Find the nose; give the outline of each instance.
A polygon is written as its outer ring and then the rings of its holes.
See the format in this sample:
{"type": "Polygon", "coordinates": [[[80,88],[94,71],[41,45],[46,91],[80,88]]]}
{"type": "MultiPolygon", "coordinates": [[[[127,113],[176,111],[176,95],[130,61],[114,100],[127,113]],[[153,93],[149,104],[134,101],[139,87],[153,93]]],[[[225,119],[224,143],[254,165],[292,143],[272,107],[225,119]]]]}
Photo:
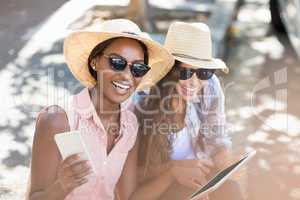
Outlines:
{"type": "Polygon", "coordinates": [[[188,83],[191,87],[195,87],[199,84],[199,80],[196,74],[195,72],[189,80],[189,83],[188,83]]]}
{"type": "Polygon", "coordinates": [[[130,65],[132,64],[128,63],[130,64],[127,64],[126,68],[120,73],[123,77],[124,79],[128,80],[132,80],[134,78],[131,72],[131,66],[130,65]]]}

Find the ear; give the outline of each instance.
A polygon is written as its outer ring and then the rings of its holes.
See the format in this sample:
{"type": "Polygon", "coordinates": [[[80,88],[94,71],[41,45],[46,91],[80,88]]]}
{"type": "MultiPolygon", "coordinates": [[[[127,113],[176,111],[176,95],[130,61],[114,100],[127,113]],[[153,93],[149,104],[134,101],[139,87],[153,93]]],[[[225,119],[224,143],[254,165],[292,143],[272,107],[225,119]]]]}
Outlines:
{"type": "Polygon", "coordinates": [[[96,71],[97,71],[97,62],[96,58],[95,58],[91,60],[90,64],[93,70],[96,71]]]}

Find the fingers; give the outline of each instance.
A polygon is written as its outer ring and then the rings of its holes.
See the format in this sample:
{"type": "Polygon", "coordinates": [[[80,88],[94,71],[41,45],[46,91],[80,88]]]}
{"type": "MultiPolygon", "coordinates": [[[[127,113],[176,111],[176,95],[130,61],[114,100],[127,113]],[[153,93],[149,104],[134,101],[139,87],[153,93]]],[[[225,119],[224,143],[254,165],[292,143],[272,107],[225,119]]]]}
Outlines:
{"type": "MultiPolygon", "coordinates": [[[[203,186],[204,185],[207,183],[206,175],[203,173],[201,172],[203,171],[198,171],[200,170],[195,168],[193,169],[188,169],[189,173],[188,171],[190,177],[192,177],[191,179],[196,183],[203,186]]],[[[183,170],[182,170],[183,172],[185,171],[183,170]]]]}
{"type": "Polygon", "coordinates": [[[195,177],[195,178],[187,180],[187,182],[183,185],[185,185],[192,189],[196,190],[202,187],[206,184],[206,179],[203,177],[195,177]]]}
{"type": "Polygon", "coordinates": [[[214,165],[212,161],[207,159],[201,159],[199,162],[199,166],[205,175],[210,175],[212,169],[214,169],[214,165]]]}
{"type": "Polygon", "coordinates": [[[88,161],[86,160],[80,160],[80,156],[79,154],[75,154],[68,157],[64,160],[63,161],[60,167],[58,175],[59,175],[58,179],[62,187],[66,192],[70,192],[71,191],[75,188],[80,186],[88,182],[88,178],[87,176],[91,174],[93,172],[91,167],[88,161]]]}
{"type": "Polygon", "coordinates": [[[191,159],[189,160],[179,160],[175,161],[175,165],[183,167],[196,167],[200,165],[204,165],[208,167],[212,167],[214,166],[213,162],[209,159],[191,159]]]}
{"type": "Polygon", "coordinates": [[[85,177],[89,175],[93,172],[91,167],[88,161],[82,161],[75,163],[69,167],[71,169],[72,173],[72,177],[74,177],[76,179],[80,179],[85,177]]]}
{"type": "Polygon", "coordinates": [[[80,155],[78,154],[74,154],[64,159],[62,163],[63,166],[67,166],[72,164],[78,161],[80,161],[80,155]]]}
{"type": "Polygon", "coordinates": [[[84,171],[88,169],[91,169],[89,162],[90,161],[79,161],[75,163],[74,163],[68,167],[71,168],[72,171],[76,173],[82,173],[80,172],[84,171]]]}
{"type": "Polygon", "coordinates": [[[241,160],[244,156],[241,154],[237,155],[233,155],[231,159],[232,163],[239,162],[237,161],[241,160]]]}
{"type": "Polygon", "coordinates": [[[75,178],[84,176],[85,174],[87,175],[91,173],[92,173],[92,171],[90,165],[89,166],[88,161],[80,161],[71,165],[70,165],[63,170],[65,170],[65,174],[69,177],[73,177],[75,178]]]}
{"type": "Polygon", "coordinates": [[[75,174],[71,177],[68,178],[70,178],[69,183],[70,181],[71,186],[73,189],[82,185],[88,182],[88,178],[87,176],[92,172],[90,171],[86,171],[84,172],[83,172],[79,174],[75,174]]]}
{"type": "Polygon", "coordinates": [[[213,162],[207,159],[194,159],[192,160],[181,160],[175,161],[175,165],[179,167],[192,168],[200,168],[203,173],[207,175],[209,175],[209,174],[211,170],[209,169],[213,167],[213,162]]]}
{"type": "Polygon", "coordinates": [[[240,160],[244,156],[241,154],[235,154],[231,152],[225,151],[221,151],[213,157],[215,163],[216,169],[221,170],[235,163],[240,160]]]}
{"type": "Polygon", "coordinates": [[[199,159],[199,162],[207,167],[214,167],[214,163],[209,159],[199,159]]]}
{"type": "Polygon", "coordinates": [[[196,190],[200,188],[201,186],[202,185],[198,183],[192,179],[188,179],[190,180],[182,180],[180,183],[185,186],[194,190],[196,190]]]}
{"type": "Polygon", "coordinates": [[[81,172],[74,175],[76,178],[77,179],[81,179],[87,176],[92,173],[92,170],[91,169],[87,169],[87,170],[81,172]]]}
{"type": "MultiPolygon", "coordinates": [[[[68,177],[72,177],[75,171],[76,173],[76,170],[73,170],[73,165],[64,165],[63,167],[62,165],[62,170],[63,174],[67,176],[68,177]]],[[[82,161],[80,161],[76,164],[83,164],[82,161]]],[[[82,168],[84,168],[83,166],[82,168]]]]}
{"type": "Polygon", "coordinates": [[[80,179],[73,179],[73,180],[70,186],[71,190],[72,190],[88,182],[88,179],[86,178],[82,178],[80,179]]]}
{"type": "Polygon", "coordinates": [[[205,175],[209,175],[211,170],[207,167],[201,163],[198,165],[201,170],[205,175]]]}
{"type": "Polygon", "coordinates": [[[69,192],[78,187],[88,182],[88,178],[87,176],[92,173],[92,170],[90,169],[86,169],[82,171],[77,172],[71,171],[71,168],[67,168],[69,169],[64,169],[66,170],[63,175],[59,178],[61,186],[65,191],[69,192]],[[68,176],[67,174],[68,172],[68,176]]]}
{"type": "Polygon", "coordinates": [[[209,196],[207,195],[206,194],[203,198],[203,200],[209,200],[209,196]]]}
{"type": "Polygon", "coordinates": [[[204,186],[207,182],[206,178],[204,178],[206,177],[201,174],[200,174],[196,176],[195,176],[193,180],[194,182],[202,186],[204,186]]]}
{"type": "Polygon", "coordinates": [[[82,178],[84,179],[81,179],[78,181],[77,182],[75,185],[75,187],[78,187],[88,182],[88,179],[86,178],[82,178]]]}

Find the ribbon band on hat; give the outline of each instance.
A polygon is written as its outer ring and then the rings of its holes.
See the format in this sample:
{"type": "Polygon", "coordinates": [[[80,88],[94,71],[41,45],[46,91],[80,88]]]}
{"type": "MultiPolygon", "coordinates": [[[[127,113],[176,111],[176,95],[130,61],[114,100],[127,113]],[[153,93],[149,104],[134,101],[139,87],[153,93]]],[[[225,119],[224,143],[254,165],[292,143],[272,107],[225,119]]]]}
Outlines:
{"type": "Polygon", "coordinates": [[[206,59],[194,57],[189,55],[176,53],[172,53],[172,55],[177,57],[186,58],[194,60],[209,61],[211,61],[211,59],[206,59]]]}

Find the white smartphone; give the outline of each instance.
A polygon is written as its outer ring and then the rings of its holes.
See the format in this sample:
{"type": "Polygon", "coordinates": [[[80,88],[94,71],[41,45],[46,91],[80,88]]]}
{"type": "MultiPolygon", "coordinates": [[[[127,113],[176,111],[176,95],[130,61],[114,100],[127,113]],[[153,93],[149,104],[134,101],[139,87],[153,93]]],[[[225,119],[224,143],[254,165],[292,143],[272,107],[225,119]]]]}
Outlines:
{"type": "Polygon", "coordinates": [[[64,159],[72,155],[76,154],[80,154],[81,161],[82,160],[87,160],[89,161],[91,165],[92,171],[93,171],[95,175],[96,173],[95,167],[87,149],[86,145],[84,142],[81,131],[77,130],[73,131],[61,133],[55,135],[54,138],[59,150],[62,157],[64,159]]]}
{"type": "Polygon", "coordinates": [[[205,195],[215,190],[220,186],[236,171],[242,166],[248,162],[256,153],[256,151],[255,150],[248,153],[242,158],[238,161],[234,163],[218,173],[217,174],[217,175],[212,178],[207,184],[200,188],[199,189],[199,190],[192,194],[189,200],[198,200],[205,195]]]}

